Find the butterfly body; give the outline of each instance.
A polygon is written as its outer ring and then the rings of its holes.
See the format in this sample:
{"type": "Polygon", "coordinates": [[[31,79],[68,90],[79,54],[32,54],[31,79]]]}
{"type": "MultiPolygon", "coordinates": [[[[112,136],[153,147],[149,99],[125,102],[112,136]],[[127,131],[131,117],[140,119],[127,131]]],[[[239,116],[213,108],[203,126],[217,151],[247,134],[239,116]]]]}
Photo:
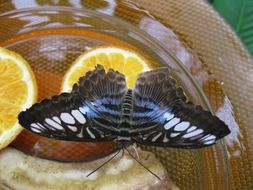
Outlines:
{"type": "Polygon", "coordinates": [[[126,94],[123,99],[122,104],[122,109],[121,114],[122,112],[121,116],[122,114],[122,120],[126,122],[129,122],[131,117],[133,104],[133,99],[132,90],[130,89],[129,88],[126,94]]]}
{"type": "Polygon", "coordinates": [[[167,147],[188,148],[199,148],[211,145],[230,132],[226,124],[210,113],[202,108],[187,101],[182,89],[177,87],[175,80],[171,78],[169,68],[162,68],[140,74],[133,89],[128,89],[125,80],[125,76],[118,72],[110,70],[106,73],[103,67],[98,65],[94,71],[88,72],[85,76],[80,78],[78,84],[74,85],[71,93],[63,93],[54,97],[50,100],[45,100],[36,104],[29,109],[19,114],[19,121],[22,126],[37,134],[48,137],[63,140],[92,142],[111,141],[117,141],[120,147],[125,147],[130,144],[136,142],[142,144],[167,147]]]}

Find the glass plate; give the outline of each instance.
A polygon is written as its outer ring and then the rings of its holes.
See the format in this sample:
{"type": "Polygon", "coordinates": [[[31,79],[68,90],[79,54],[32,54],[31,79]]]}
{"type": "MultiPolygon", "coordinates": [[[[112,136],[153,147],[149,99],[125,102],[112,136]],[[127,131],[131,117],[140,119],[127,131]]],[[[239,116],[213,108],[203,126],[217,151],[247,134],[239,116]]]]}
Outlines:
{"type": "MultiPolygon", "coordinates": [[[[0,29],[0,45],[19,53],[29,62],[35,74],[39,88],[39,99],[49,97],[60,92],[61,81],[64,74],[72,62],[82,53],[86,50],[99,45],[114,45],[128,47],[140,52],[144,57],[150,61],[152,67],[169,66],[173,71],[173,76],[181,87],[185,90],[188,98],[193,102],[201,105],[206,109],[211,110],[208,100],[202,90],[182,63],[169,51],[153,38],[123,20],[85,9],[78,9],[62,7],[39,7],[37,8],[27,8],[3,13],[0,17],[1,28],[0,29]]],[[[166,148],[143,147],[146,149],[154,152],[166,168],[170,176],[181,189],[214,189],[219,184],[220,189],[229,189],[229,176],[227,172],[227,160],[225,151],[225,146],[220,142],[216,145],[211,147],[198,150],[182,150],[166,148]]],[[[12,145],[18,149],[31,155],[59,161],[76,161],[88,157],[78,148],[73,150],[75,155],[71,157],[65,156],[73,153],[67,148],[63,149],[58,147],[66,147],[66,142],[50,140],[45,138],[40,138],[24,131],[12,145]]],[[[100,150],[95,156],[101,156],[106,152],[100,150]]],[[[104,147],[111,149],[110,145],[104,147]]],[[[72,148],[77,146],[72,143],[72,148]]]]}

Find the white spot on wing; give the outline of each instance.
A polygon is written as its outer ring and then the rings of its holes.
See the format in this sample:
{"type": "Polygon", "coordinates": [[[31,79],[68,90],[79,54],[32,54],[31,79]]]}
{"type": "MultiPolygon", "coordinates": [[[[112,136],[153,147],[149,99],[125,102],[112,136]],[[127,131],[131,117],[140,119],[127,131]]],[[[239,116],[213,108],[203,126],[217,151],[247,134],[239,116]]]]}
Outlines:
{"type": "Polygon", "coordinates": [[[201,139],[202,140],[207,141],[211,140],[215,140],[216,138],[216,136],[212,135],[210,135],[210,134],[206,136],[201,139]]]}
{"type": "Polygon", "coordinates": [[[40,130],[36,128],[32,127],[30,128],[33,132],[40,133],[41,133],[41,130],[40,130]]]}
{"type": "Polygon", "coordinates": [[[180,123],[175,126],[174,130],[177,131],[183,131],[187,129],[190,125],[190,124],[191,123],[187,122],[184,121],[180,123]]]}
{"type": "Polygon", "coordinates": [[[205,141],[203,144],[207,145],[215,143],[215,140],[208,140],[210,141],[205,141]]]}
{"type": "Polygon", "coordinates": [[[173,137],[171,138],[178,136],[180,133],[172,133],[171,132],[170,137],[173,137]]]}
{"type": "Polygon", "coordinates": [[[62,121],[64,121],[66,123],[71,124],[75,124],[75,121],[73,117],[68,113],[61,113],[60,117],[62,121]]]}
{"type": "Polygon", "coordinates": [[[38,128],[40,128],[39,125],[35,124],[37,123],[33,123],[29,126],[36,128],[40,129],[38,128]]]}
{"type": "Polygon", "coordinates": [[[94,134],[90,131],[88,127],[87,126],[86,130],[89,136],[94,139],[96,138],[94,134]]]}
{"type": "Polygon", "coordinates": [[[214,140],[217,138],[213,135],[208,136],[210,137],[205,138],[205,141],[214,140]]]}
{"type": "Polygon", "coordinates": [[[46,129],[45,128],[45,127],[39,123],[32,123],[30,126],[31,130],[35,132],[41,132],[46,129]]]}
{"type": "Polygon", "coordinates": [[[81,131],[78,135],[77,133],[77,137],[82,138],[83,138],[83,131],[81,129],[81,131]]]}
{"type": "Polygon", "coordinates": [[[151,132],[147,134],[146,134],[142,137],[144,141],[145,140],[148,139],[152,134],[156,133],[156,131],[153,131],[151,132]]]}
{"type": "Polygon", "coordinates": [[[166,121],[171,120],[174,116],[174,114],[169,112],[166,112],[164,115],[164,119],[165,117],[166,121]]]}
{"type": "Polygon", "coordinates": [[[152,138],[152,142],[154,142],[163,134],[161,132],[159,133],[154,137],[152,138]]]}
{"type": "Polygon", "coordinates": [[[86,123],[86,120],[82,113],[78,110],[72,110],[71,113],[78,122],[82,124],[86,123]]]}
{"type": "Polygon", "coordinates": [[[61,130],[65,129],[64,128],[56,122],[49,118],[46,118],[45,121],[46,123],[54,128],[61,130]]]}
{"type": "Polygon", "coordinates": [[[81,106],[83,107],[79,107],[80,112],[84,114],[85,116],[88,111],[89,111],[89,107],[85,106],[81,106]]]}
{"type": "Polygon", "coordinates": [[[76,126],[72,126],[68,125],[66,126],[71,130],[75,132],[79,131],[78,130],[76,126]]]}
{"type": "Polygon", "coordinates": [[[207,138],[211,136],[211,134],[208,134],[204,136],[200,139],[202,141],[207,138]]]}
{"type": "Polygon", "coordinates": [[[186,132],[188,133],[193,131],[198,128],[196,126],[192,126],[189,128],[188,129],[186,132]]]}
{"type": "Polygon", "coordinates": [[[164,125],[164,128],[167,130],[173,127],[178,123],[180,122],[180,119],[179,118],[175,118],[171,120],[164,125]]]}
{"type": "Polygon", "coordinates": [[[41,129],[37,124],[33,123],[30,125],[30,128],[33,132],[40,133],[42,132],[41,129]]]}
{"type": "Polygon", "coordinates": [[[58,123],[61,124],[61,121],[58,117],[54,116],[51,118],[58,123]]]}
{"type": "Polygon", "coordinates": [[[191,132],[184,135],[183,134],[183,138],[188,138],[193,137],[200,134],[204,132],[204,130],[202,129],[198,129],[196,130],[191,132]]]}
{"type": "MultiPolygon", "coordinates": [[[[45,126],[37,122],[37,125],[43,130],[47,129],[46,128],[45,126]]],[[[53,130],[55,130],[54,128],[53,130]]]]}
{"type": "Polygon", "coordinates": [[[165,133],[164,135],[163,142],[165,143],[169,142],[169,140],[166,135],[165,133]]]}

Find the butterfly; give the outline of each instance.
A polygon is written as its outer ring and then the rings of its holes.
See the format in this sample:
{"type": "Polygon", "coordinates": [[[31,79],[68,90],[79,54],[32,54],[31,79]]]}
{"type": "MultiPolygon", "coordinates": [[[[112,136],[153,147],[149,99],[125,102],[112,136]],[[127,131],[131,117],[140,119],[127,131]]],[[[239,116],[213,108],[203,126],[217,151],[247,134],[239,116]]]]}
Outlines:
{"type": "Polygon", "coordinates": [[[73,87],[71,93],[63,93],[35,104],[30,108],[20,113],[18,118],[21,125],[32,132],[47,137],[62,140],[91,142],[116,141],[121,147],[125,147],[133,143],[156,146],[182,148],[199,148],[209,146],[230,133],[230,131],[226,124],[217,117],[206,111],[200,105],[195,105],[187,100],[182,88],[176,86],[176,82],[171,76],[171,70],[165,67],[141,73],[138,77],[134,89],[129,89],[126,84],[125,75],[111,69],[109,69],[107,73],[101,65],[97,65],[95,69],[86,73],[73,87]]]}

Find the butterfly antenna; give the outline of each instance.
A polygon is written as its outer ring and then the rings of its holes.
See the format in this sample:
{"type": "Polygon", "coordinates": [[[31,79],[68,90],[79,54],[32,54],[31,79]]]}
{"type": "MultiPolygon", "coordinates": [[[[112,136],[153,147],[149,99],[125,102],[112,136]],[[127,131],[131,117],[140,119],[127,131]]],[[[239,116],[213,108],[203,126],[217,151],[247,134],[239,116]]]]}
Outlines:
{"type": "Polygon", "coordinates": [[[127,148],[124,148],[133,159],[145,169],[153,175],[160,180],[162,179],[156,174],[149,169],[138,160],[131,154],[127,148]]]}
{"type": "Polygon", "coordinates": [[[117,154],[115,154],[101,165],[97,168],[88,174],[86,177],[88,177],[97,171],[108,163],[112,160],[119,154],[122,149],[118,149],[120,150],[115,153],[117,154]]]}

